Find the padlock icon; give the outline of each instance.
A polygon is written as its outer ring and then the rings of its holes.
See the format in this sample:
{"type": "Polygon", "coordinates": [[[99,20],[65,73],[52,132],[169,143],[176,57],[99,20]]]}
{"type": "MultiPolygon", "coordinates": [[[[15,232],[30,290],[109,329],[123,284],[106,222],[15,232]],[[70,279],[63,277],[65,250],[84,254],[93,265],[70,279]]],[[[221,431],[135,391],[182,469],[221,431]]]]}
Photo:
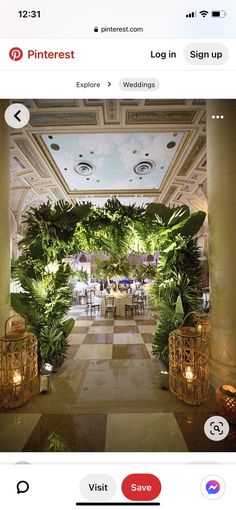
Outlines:
{"type": "Polygon", "coordinates": [[[97,26],[94,27],[94,32],[98,32],[98,30],[99,30],[97,26]]]}

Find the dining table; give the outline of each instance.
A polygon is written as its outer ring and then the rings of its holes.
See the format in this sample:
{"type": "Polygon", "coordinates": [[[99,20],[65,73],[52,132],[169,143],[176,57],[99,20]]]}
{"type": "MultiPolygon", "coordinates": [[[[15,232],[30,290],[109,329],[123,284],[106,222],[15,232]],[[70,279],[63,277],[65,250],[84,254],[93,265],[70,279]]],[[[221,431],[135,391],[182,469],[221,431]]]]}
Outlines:
{"type": "MultiPolygon", "coordinates": [[[[114,306],[116,306],[116,316],[124,317],[125,315],[125,305],[128,304],[132,304],[132,296],[125,293],[126,294],[120,293],[113,293],[109,294],[109,297],[114,297],[114,306]]],[[[105,317],[105,296],[100,296],[102,297],[96,297],[97,303],[98,304],[100,304],[100,315],[101,317],[105,317]]]]}

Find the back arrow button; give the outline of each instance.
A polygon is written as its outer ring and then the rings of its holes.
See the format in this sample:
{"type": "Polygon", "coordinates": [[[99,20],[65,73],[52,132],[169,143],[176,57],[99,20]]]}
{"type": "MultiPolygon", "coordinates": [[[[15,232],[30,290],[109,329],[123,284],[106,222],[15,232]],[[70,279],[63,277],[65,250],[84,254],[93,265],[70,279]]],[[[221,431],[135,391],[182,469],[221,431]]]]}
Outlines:
{"type": "Polygon", "coordinates": [[[30,114],[29,110],[24,104],[18,103],[12,103],[5,111],[5,120],[6,122],[11,128],[16,129],[24,128],[28,123],[30,118],[30,114]]]}
{"type": "Polygon", "coordinates": [[[21,118],[19,118],[19,114],[21,113],[21,110],[18,110],[14,115],[14,117],[18,120],[16,121],[21,122],[21,118]]]}

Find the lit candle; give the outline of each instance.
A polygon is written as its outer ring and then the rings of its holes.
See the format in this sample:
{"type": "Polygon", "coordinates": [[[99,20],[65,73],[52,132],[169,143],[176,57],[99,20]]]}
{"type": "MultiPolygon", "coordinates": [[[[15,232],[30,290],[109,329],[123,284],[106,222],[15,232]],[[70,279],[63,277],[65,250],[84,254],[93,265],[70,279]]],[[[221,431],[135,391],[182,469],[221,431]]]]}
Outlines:
{"type": "Polygon", "coordinates": [[[232,386],[228,385],[224,385],[223,388],[223,390],[227,392],[235,395],[236,393],[236,388],[232,386]]]}
{"type": "Polygon", "coordinates": [[[187,382],[192,383],[194,378],[194,375],[192,370],[190,366],[188,366],[185,371],[185,376],[187,380],[187,382]]]}
{"type": "Polygon", "coordinates": [[[13,376],[13,383],[17,386],[19,386],[21,384],[22,378],[19,372],[16,371],[13,376]]]}
{"type": "Polygon", "coordinates": [[[202,332],[202,326],[200,323],[197,327],[197,332],[200,333],[202,332]]]}

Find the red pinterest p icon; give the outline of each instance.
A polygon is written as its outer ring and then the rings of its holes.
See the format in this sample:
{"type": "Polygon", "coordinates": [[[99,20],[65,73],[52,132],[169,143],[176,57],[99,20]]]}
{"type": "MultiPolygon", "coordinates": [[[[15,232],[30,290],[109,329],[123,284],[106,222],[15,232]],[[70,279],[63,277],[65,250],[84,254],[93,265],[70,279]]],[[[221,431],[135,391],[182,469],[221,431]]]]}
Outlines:
{"type": "Polygon", "coordinates": [[[123,480],[122,485],[122,491],[125,497],[130,500],[135,501],[149,501],[153,500],[158,497],[161,491],[161,483],[159,479],[155,475],[146,473],[145,474],[141,474],[133,474],[129,475],[123,480]]]}
{"type": "Polygon", "coordinates": [[[12,48],[9,52],[9,56],[13,61],[17,61],[21,60],[23,56],[23,52],[21,48],[17,47],[12,48]]]}

